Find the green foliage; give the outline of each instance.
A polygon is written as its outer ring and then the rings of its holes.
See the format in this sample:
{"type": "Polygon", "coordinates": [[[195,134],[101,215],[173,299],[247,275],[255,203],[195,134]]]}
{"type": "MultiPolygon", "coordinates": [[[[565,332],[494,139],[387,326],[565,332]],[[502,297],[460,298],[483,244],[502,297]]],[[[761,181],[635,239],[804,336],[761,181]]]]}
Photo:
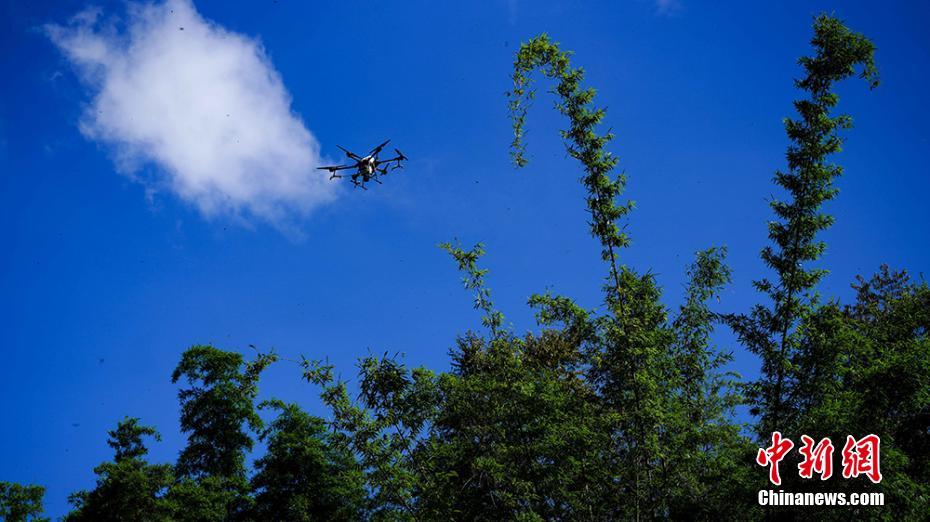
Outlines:
{"type": "Polygon", "coordinates": [[[260,407],[278,410],[278,415],[261,434],[260,439],[268,445],[267,453],[255,462],[256,473],[250,482],[255,496],[255,504],[251,515],[257,520],[309,521],[314,520],[358,520],[363,512],[365,496],[363,478],[352,454],[346,448],[334,446],[323,419],[308,415],[296,405],[274,400],[263,403],[260,407]]]}
{"type": "Polygon", "coordinates": [[[560,98],[555,107],[570,120],[570,129],[561,131],[569,155],[582,163],[585,173],[581,181],[587,190],[587,208],[591,215],[590,229],[593,236],[599,239],[602,245],[602,257],[610,263],[612,277],[616,286],[621,287],[617,267],[617,250],[629,245],[629,238],[616,223],[633,209],[633,201],[620,205],[616,201],[625,187],[626,179],[623,173],[611,179],[611,173],[618,163],[618,158],[604,148],[615,136],[610,132],[598,134],[595,129],[605,115],[605,111],[592,105],[595,89],[580,87],[584,74],[583,68],[571,68],[570,53],[562,51],[556,43],[551,42],[545,33],[521,45],[514,63],[513,88],[508,94],[514,137],[511,147],[513,161],[519,168],[529,163],[525,156],[524,131],[528,102],[535,97],[530,75],[534,70],[541,70],[544,75],[558,82],[555,91],[560,98]]]}
{"type": "Polygon", "coordinates": [[[385,354],[381,357],[367,356],[359,362],[360,401],[356,403],[350,398],[346,383],[334,378],[332,366],[319,361],[303,360],[304,378],[322,388],[321,397],[324,403],[332,411],[333,443],[357,455],[367,490],[371,493],[366,508],[372,520],[417,520],[415,496],[421,463],[417,459],[416,451],[421,433],[426,429],[439,400],[435,373],[424,368],[407,369],[394,358],[385,354]]]}
{"type": "Polygon", "coordinates": [[[466,289],[474,290],[476,294],[474,307],[484,312],[482,320],[483,325],[491,331],[491,335],[496,338],[503,334],[501,330],[504,318],[502,313],[494,309],[490,296],[490,290],[485,286],[484,277],[487,273],[488,269],[479,269],[476,264],[477,260],[485,254],[484,246],[480,243],[476,244],[470,251],[465,251],[458,244],[442,243],[440,247],[448,252],[458,263],[459,270],[465,272],[463,280],[466,289]]]}
{"type": "MultiPolygon", "coordinates": [[[[419,506],[423,519],[524,520],[590,518],[600,511],[597,493],[609,479],[598,474],[596,447],[605,434],[593,395],[578,369],[581,355],[572,338],[553,331],[521,338],[492,328],[487,340],[471,332],[459,338],[451,354],[453,370],[441,376],[439,386],[443,400],[432,423],[428,441],[420,446],[421,461],[426,462],[428,480],[419,493],[419,506]]],[[[483,251],[479,245],[469,253],[444,245],[466,274],[465,286],[481,295],[486,318],[493,310],[489,291],[474,274],[485,274],[476,264],[483,251]],[[467,263],[461,263],[464,254],[469,254],[467,263]]]]}
{"type": "MultiPolygon", "coordinates": [[[[799,351],[791,361],[800,382],[795,391],[798,397],[797,424],[791,432],[829,436],[835,441],[844,441],[847,434],[862,435],[873,433],[881,437],[881,463],[883,479],[880,485],[865,481],[795,481],[788,486],[797,490],[854,492],[879,491],[886,495],[886,504],[895,506],[895,510],[859,508],[858,516],[886,520],[919,520],[925,516],[930,493],[930,388],[930,338],[930,289],[925,282],[913,283],[904,272],[895,272],[884,266],[869,280],[859,277],[853,287],[856,291],[856,301],[846,307],[834,302],[820,307],[805,319],[799,351]]],[[[835,512],[814,513],[821,519],[839,519],[835,512]]],[[[841,463],[836,455],[835,469],[841,463]]]]}
{"type": "Polygon", "coordinates": [[[143,441],[143,437],[151,437],[157,441],[161,440],[160,433],[153,427],[140,425],[138,418],[127,418],[119,422],[116,429],[109,432],[109,438],[107,443],[115,452],[114,459],[117,463],[129,459],[139,459],[143,457],[149,452],[143,441]]]}
{"type": "Polygon", "coordinates": [[[651,274],[640,275],[619,261],[619,250],[631,242],[617,222],[632,210],[633,202],[616,203],[627,181],[623,174],[610,178],[619,160],[604,148],[614,137],[612,133],[598,134],[596,129],[606,112],[593,106],[595,90],[582,87],[583,69],[571,67],[570,55],[542,34],[521,46],[515,61],[510,107],[515,137],[511,147],[516,166],[527,165],[523,141],[527,101],[534,97],[529,74],[537,70],[556,82],[557,108],[569,121],[569,129],[562,131],[569,155],[581,163],[591,232],[602,244],[602,258],[608,263],[609,275],[603,292],[607,312],[594,317],[567,298],[548,294],[530,298],[543,327],[562,323],[568,335],[582,346],[576,365],[586,370],[586,381],[602,414],[602,426],[609,434],[605,446],[599,449],[613,507],[598,518],[649,518],[666,515],[689,495],[695,505],[699,494],[695,472],[702,464],[692,456],[697,446],[707,455],[729,452],[744,445],[736,429],[728,424],[726,418],[737,400],[723,391],[730,382],[722,380],[715,371],[726,361],[708,352],[707,340],[715,318],[702,303],[729,279],[721,257],[712,250],[699,255],[686,309],[673,325],[660,301],[661,292],[651,274]],[[695,424],[690,417],[707,406],[711,420],[695,424]],[[691,487],[677,485],[687,478],[691,487]],[[694,433],[680,433],[686,427],[694,433]]]}
{"type": "Polygon", "coordinates": [[[760,416],[758,431],[763,439],[776,430],[786,431],[796,420],[797,404],[791,404],[795,396],[791,389],[798,383],[790,362],[800,348],[802,332],[796,327],[817,309],[816,285],[827,271],[804,265],[817,260],[825,249],[824,243],[816,240],[816,234],[832,225],[834,218],[821,212],[821,204],[836,197],[837,191],[832,182],[842,173],[842,167],[827,162],[829,156],[840,151],[842,142],[836,131],[851,127],[851,118],[847,115],[831,116],[839,98],[832,90],[835,83],[857,74],[874,88],[878,83],[874,62],[874,46],[867,38],[846,28],[837,18],[821,15],[815,19],[812,45],[817,53],[812,57],[802,57],[799,61],[806,75],[794,83],[809,96],[794,103],[799,119],[785,119],[786,133],[792,142],[787,151],[788,171],[775,173],[774,181],[787,192],[788,200],[773,200],[770,204],[778,219],[769,223],[769,237],[774,244],[763,249],[760,257],[777,274],[774,281],[764,278],[753,284],[770,298],[772,306],[756,305],[749,314],[732,314],[727,320],[744,345],[762,358],[762,377],[747,387],[753,404],[753,413],[760,416]]]}
{"type": "Polygon", "coordinates": [[[42,502],[45,492],[45,487],[33,485],[25,485],[9,482],[0,482],[0,520],[8,522],[24,522],[28,521],[39,522],[47,521],[50,519],[41,516],[43,512],[42,502]]]}
{"type": "Polygon", "coordinates": [[[72,494],[69,499],[75,509],[65,519],[71,521],[170,520],[171,510],[163,496],[173,479],[172,465],[150,465],[143,458],[148,452],[142,438],[148,436],[160,441],[160,437],[154,428],[140,425],[138,418],[126,418],[118,423],[117,428],[109,433],[108,445],[114,449],[114,461],[101,464],[94,469],[97,479],[96,487],[91,491],[82,491],[72,494]]]}
{"type": "Polygon", "coordinates": [[[254,407],[258,377],[261,371],[276,359],[274,355],[264,355],[247,365],[240,354],[220,350],[211,346],[197,345],[186,350],[172,375],[172,382],[176,383],[183,378],[190,386],[179,392],[182,431],[188,433],[188,444],[178,459],[177,471],[180,476],[195,478],[205,476],[240,478],[245,476],[245,451],[252,449],[253,441],[244,428],[259,430],[263,424],[254,407]]]}
{"type": "Polygon", "coordinates": [[[438,417],[428,450],[432,462],[442,473],[432,491],[424,491],[424,498],[437,517],[476,520],[538,520],[591,518],[604,510],[598,503],[609,480],[602,472],[597,451],[605,442],[605,427],[592,392],[575,368],[578,347],[555,331],[492,343],[469,334],[461,338],[453,355],[454,370],[441,381],[445,402],[438,417]]]}
{"type": "Polygon", "coordinates": [[[261,354],[253,361],[246,363],[240,354],[221,350],[210,346],[197,345],[186,350],[172,375],[172,382],[176,383],[183,378],[189,386],[178,393],[181,406],[181,430],[188,434],[188,443],[179,456],[175,470],[180,480],[169,491],[168,498],[177,508],[174,516],[186,520],[223,520],[240,517],[250,509],[251,501],[245,465],[246,452],[253,448],[253,440],[246,429],[261,430],[263,424],[255,409],[258,379],[262,371],[278,358],[273,354],[261,354]]]}
{"type": "Polygon", "coordinates": [[[730,270],[725,264],[726,248],[712,248],[699,252],[688,272],[689,278],[684,301],[672,326],[675,333],[674,352],[675,367],[669,376],[677,397],[671,402],[672,414],[662,446],[676,458],[676,464],[667,471],[673,474],[666,479],[674,491],[668,512],[675,518],[689,518],[710,519],[722,513],[748,518],[758,509],[745,494],[755,488],[757,473],[747,465],[755,451],[755,447],[740,435],[740,427],[732,422],[732,410],[742,402],[742,397],[734,391],[739,385],[739,375],[724,372],[723,367],[732,360],[730,354],[712,350],[710,338],[717,315],[711,311],[708,301],[717,299],[724,286],[730,283],[730,270]]]}
{"type": "MultiPolygon", "coordinates": [[[[815,287],[826,271],[810,266],[826,248],[816,235],[834,222],[820,207],[838,193],[832,184],[842,170],[827,159],[841,148],[838,132],[852,124],[848,115],[831,115],[838,101],[833,84],[856,75],[877,86],[872,43],[830,16],[814,19],[813,56],[800,59],[805,75],[795,84],[808,95],[794,104],[799,116],[784,122],[789,139],[788,168],[773,179],[786,195],[770,204],[777,217],[769,226],[770,245],[760,254],[776,276],[754,284],[771,302],[741,314],[717,315],[712,306],[731,279],[724,247],[697,251],[681,303],[674,312],[665,306],[655,277],[621,264],[619,255],[631,243],[620,222],[634,208],[632,202],[618,203],[627,179],[613,173],[619,160],[605,148],[614,136],[597,130],[606,113],[594,105],[595,90],[583,86],[584,71],[571,65],[570,55],[542,34],[522,45],[516,55],[510,103],[514,134],[511,153],[518,167],[526,166],[525,125],[534,72],[555,82],[556,108],[569,122],[562,134],[571,157],[580,162],[591,233],[599,242],[607,269],[600,306],[587,308],[564,296],[549,293],[530,296],[539,331],[517,336],[494,305],[480,261],[485,247],[441,243],[457,264],[486,333],[462,333],[450,351],[451,370],[437,374],[423,367],[408,368],[397,355],[368,356],[358,362],[357,391],[322,360],[300,360],[304,378],[317,386],[329,414],[326,421],[278,399],[261,403],[277,415],[265,426],[255,407],[260,374],[277,356],[267,353],[248,363],[240,354],[197,345],[184,352],[171,380],[182,383],[180,425],[189,438],[175,465],[146,463],[145,437],[159,438],[156,430],[127,417],[108,435],[115,458],[96,467],[96,488],[71,495],[75,509],[66,520],[162,520],[185,521],[270,520],[686,520],[825,519],[925,520],[930,489],[930,286],[884,267],[871,279],[858,278],[854,303],[819,302],[815,287]],[[753,463],[757,445],[742,433],[754,430],[765,438],[776,428],[797,442],[802,433],[842,441],[848,435],[880,434],[883,482],[799,479],[791,456],[782,463],[784,491],[883,492],[889,505],[882,508],[760,508],[755,492],[770,488],[764,471],[753,463]],[[747,386],[725,369],[732,356],[713,345],[713,330],[722,320],[731,326],[744,346],[762,358],[762,376],[747,386]],[[752,427],[735,423],[734,408],[748,401],[759,421],[752,427]],[[267,448],[249,476],[246,460],[256,434],[267,448]]],[[[39,520],[43,487],[0,483],[0,519],[39,520]]]]}
{"type": "Polygon", "coordinates": [[[218,522],[245,519],[251,504],[246,483],[241,479],[233,479],[226,477],[207,476],[196,479],[181,477],[172,485],[166,497],[171,514],[170,520],[181,522],[218,522]]]}

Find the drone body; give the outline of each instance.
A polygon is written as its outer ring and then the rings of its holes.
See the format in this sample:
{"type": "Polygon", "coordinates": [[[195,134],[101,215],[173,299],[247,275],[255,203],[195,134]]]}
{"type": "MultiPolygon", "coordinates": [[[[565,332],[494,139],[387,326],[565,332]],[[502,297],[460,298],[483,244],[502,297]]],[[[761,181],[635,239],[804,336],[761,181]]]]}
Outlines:
{"type": "Polygon", "coordinates": [[[326,166],[318,167],[319,170],[328,170],[331,174],[330,179],[343,178],[337,172],[342,170],[355,169],[355,173],[351,173],[350,180],[356,188],[360,187],[367,190],[366,183],[373,181],[380,184],[379,176],[387,175],[389,168],[393,170],[404,167],[401,162],[408,159],[398,149],[394,149],[398,156],[383,160],[377,158],[383,148],[391,140],[387,140],[373,149],[368,155],[362,157],[344,148],[339,146],[354,163],[345,165],[326,166]],[[392,166],[388,164],[396,163],[392,166]]]}

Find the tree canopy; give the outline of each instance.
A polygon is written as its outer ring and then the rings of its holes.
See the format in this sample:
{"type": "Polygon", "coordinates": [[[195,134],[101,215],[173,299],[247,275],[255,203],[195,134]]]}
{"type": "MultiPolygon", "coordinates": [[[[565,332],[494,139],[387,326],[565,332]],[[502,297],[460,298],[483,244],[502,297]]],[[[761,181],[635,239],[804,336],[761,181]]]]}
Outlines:
{"type": "MultiPolygon", "coordinates": [[[[70,520],[489,520],[752,520],[765,515],[780,519],[926,519],[930,485],[930,286],[883,265],[875,275],[856,278],[852,302],[820,299],[817,288],[827,269],[817,265],[826,247],[819,234],[835,223],[822,206],[839,194],[834,183],[843,168],[832,162],[853,119],[837,112],[836,84],[856,76],[873,88],[878,85],[873,42],[829,15],[814,18],[811,56],[802,57],[795,116],[785,120],[787,165],[773,176],[780,195],[771,201],[770,243],[759,254],[771,273],[753,283],[762,302],[741,313],[718,303],[731,278],[726,247],[708,245],[686,266],[687,284],[677,306],[669,306],[652,271],[627,265],[623,254],[632,242],[625,226],[634,215],[634,202],[621,200],[627,179],[609,146],[616,136],[600,130],[606,114],[571,54],[543,33],[521,45],[515,56],[509,102],[514,138],[510,148],[516,167],[529,167],[525,130],[536,79],[552,82],[557,110],[568,122],[561,133],[568,155],[579,163],[589,232],[601,247],[600,302],[583,303],[550,291],[528,297],[538,321],[534,330],[518,334],[494,304],[489,271],[481,265],[485,245],[440,244],[463,275],[464,288],[472,293],[481,324],[451,339],[450,367],[444,371],[408,366],[401,354],[371,354],[358,360],[357,379],[346,380],[325,360],[303,358],[295,362],[326,410],[317,416],[281,399],[258,400],[262,371],[281,360],[273,351],[247,360],[242,354],[208,345],[194,345],[184,352],[170,379],[179,386],[180,428],[188,438],[175,463],[148,463],[146,439],[160,441],[156,429],[126,417],[108,435],[113,457],[95,468],[96,487],[72,494],[70,520]],[[883,480],[810,480],[795,474],[800,455],[790,455],[783,463],[784,489],[796,492],[878,492],[885,495],[886,507],[807,508],[759,506],[757,492],[773,488],[755,456],[775,431],[793,439],[830,437],[841,446],[846,436],[880,435],[883,480]],[[716,345],[714,331],[722,325],[731,328],[742,347],[760,357],[760,377],[748,381],[727,370],[732,354],[716,345]],[[253,454],[256,440],[264,453],[253,454]]],[[[41,520],[43,487],[0,482],[0,519],[12,521],[41,520]]],[[[839,469],[840,451],[830,461],[839,469]]]]}

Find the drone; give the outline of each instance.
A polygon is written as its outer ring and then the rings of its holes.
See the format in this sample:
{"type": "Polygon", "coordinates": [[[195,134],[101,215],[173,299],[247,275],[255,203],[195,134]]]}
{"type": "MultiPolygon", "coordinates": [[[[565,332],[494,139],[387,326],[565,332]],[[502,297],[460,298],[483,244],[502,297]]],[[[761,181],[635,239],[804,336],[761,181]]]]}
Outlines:
{"type": "Polygon", "coordinates": [[[391,140],[387,140],[373,149],[368,155],[362,157],[342,147],[338,146],[355,163],[344,165],[326,166],[318,167],[319,170],[326,170],[330,172],[330,179],[342,178],[338,171],[350,169],[356,169],[349,178],[355,187],[367,190],[365,184],[371,181],[381,184],[379,177],[399,168],[404,168],[401,162],[408,159],[401,151],[395,148],[396,157],[382,160],[377,157],[381,151],[391,140]]]}

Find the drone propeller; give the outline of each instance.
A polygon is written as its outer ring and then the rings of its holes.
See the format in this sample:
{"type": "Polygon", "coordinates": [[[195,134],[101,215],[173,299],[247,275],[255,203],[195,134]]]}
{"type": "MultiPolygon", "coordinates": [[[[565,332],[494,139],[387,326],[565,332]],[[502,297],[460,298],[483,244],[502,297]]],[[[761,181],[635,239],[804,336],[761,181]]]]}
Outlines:
{"type": "Polygon", "coordinates": [[[378,154],[384,146],[388,144],[391,140],[386,140],[386,141],[379,145],[373,149],[372,150],[370,154],[373,155],[378,154]]]}
{"type": "Polygon", "coordinates": [[[325,170],[331,173],[330,180],[337,178],[341,178],[343,176],[336,173],[339,171],[347,168],[351,168],[351,166],[325,166],[321,167],[317,167],[317,170],[325,170]]]}
{"type": "Polygon", "coordinates": [[[339,145],[337,145],[337,147],[346,153],[347,157],[348,157],[355,160],[359,160],[360,158],[354,153],[350,151],[339,145]]]}
{"type": "Polygon", "coordinates": [[[393,162],[397,162],[391,167],[391,170],[402,169],[403,167],[402,161],[406,161],[408,159],[400,150],[395,148],[395,151],[397,155],[394,159],[390,160],[393,162]]]}

